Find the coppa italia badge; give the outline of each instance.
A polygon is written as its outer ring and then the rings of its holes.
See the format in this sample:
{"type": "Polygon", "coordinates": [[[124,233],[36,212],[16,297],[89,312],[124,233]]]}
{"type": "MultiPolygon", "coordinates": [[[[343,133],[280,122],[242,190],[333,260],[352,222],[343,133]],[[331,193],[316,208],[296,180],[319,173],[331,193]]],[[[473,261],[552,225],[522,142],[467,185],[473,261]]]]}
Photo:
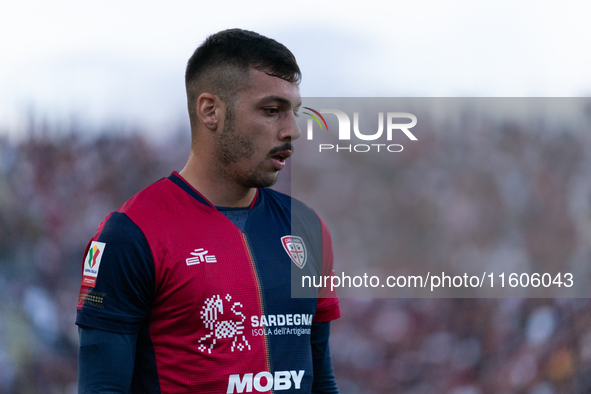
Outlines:
{"type": "Polygon", "coordinates": [[[301,237],[290,235],[281,237],[283,247],[291,258],[291,259],[299,268],[303,268],[306,263],[307,257],[307,253],[305,245],[301,237]]]}
{"type": "Polygon", "coordinates": [[[89,248],[88,253],[84,261],[83,281],[82,282],[83,286],[94,287],[96,283],[96,278],[97,278],[101,260],[105,250],[106,244],[102,242],[92,241],[92,242],[89,248]]]}

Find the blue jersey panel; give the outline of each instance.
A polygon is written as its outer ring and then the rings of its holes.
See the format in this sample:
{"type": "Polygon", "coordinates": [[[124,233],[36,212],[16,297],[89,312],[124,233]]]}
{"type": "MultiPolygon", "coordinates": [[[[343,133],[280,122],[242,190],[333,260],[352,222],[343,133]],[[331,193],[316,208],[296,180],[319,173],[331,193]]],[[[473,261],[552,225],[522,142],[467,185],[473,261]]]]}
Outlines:
{"type": "Polygon", "coordinates": [[[269,345],[269,356],[271,368],[276,371],[297,370],[305,371],[302,377],[300,391],[291,386],[292,392],[310,392],[314,378],[313,373],[311,339],[312,320],[316,310],[317,298],[291,298],[291,284],[292,270],[297,274],[304,272],[317,275],[322,269],[322,241],[320,221],[314,211],[287,196],[268,189],[261,189],[258,202],[250,212],[246,227],[246,234],[253,256],[260,281],[264,303],[264,315],[251,321],[251,325],[264,334],[269,345]],[[295,229],[303,241],[306,251],[305,265],[301,268],[294,263],[282,242],[283,237],[293,235],[295,229]],[[294,217],[301,222],[295,225],[291,222],[294,217]],[[292,206],[298,210],[296,215],[292,215],[292,206]]]}
{"type": "Polygon", "coordinates": [[[123,333],[138,333],[142,325],[147,321],[150,311],[154,289],[154,263],[147,240],[137,225],[131,221],[127,215],[115,211],[108,219],[98,236],[93,239],[105,244],[104,252],[94,288],[89,288],[86,299],[81,309],[78,310],[76,324],[84,326],[109,331],[123,333]]]}

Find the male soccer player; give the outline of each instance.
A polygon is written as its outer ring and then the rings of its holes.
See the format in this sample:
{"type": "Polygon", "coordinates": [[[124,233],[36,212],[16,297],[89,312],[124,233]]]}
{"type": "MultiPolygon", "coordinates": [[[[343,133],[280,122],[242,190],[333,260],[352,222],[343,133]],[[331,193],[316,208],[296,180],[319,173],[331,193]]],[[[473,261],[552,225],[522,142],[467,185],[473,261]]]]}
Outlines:
{"type": "Polygon", "coordinates": [[[291,298],[291,274],[332,275],[332,250],[329,232],[321,219],[308,206],[270,189],[292,151],[292,142],[301,135],[294,119],[300,104],[300,71],[292,53],[279,42],[249,31],[230,29],[211,36],[198,48],[188,62],[185,78],[192,135],[191,152],[185,167],[141,191],[105,219],[87,247],[77,315],[80,337],[79,360],[79,393],[239,393],[249,392],[337,393],[328,344],[330,321],[340,316],[338,300],[331,292],[314,298],[291,298]]]}

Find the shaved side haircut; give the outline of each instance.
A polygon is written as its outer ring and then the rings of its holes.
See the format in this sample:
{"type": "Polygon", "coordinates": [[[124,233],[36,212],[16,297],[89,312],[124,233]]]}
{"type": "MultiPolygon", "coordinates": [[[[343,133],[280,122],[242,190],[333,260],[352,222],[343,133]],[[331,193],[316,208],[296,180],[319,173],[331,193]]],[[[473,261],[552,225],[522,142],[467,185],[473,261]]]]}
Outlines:
{"type": "Polygon", "coordinates": [[[196,101],[201,94],[206,92],[217,95],[231,109],[237,92],[248,86],[250,68],[254,69],[290,82],[300,83],[301,77],[301,72],[292,52],[279,42],[254,32],[240,29],[230,29],[219,32],[208,37],[195,51],[188,62],[185,75],[185,81],[190,121],[193,137],[198,123],[196,112],[196,101]]]}

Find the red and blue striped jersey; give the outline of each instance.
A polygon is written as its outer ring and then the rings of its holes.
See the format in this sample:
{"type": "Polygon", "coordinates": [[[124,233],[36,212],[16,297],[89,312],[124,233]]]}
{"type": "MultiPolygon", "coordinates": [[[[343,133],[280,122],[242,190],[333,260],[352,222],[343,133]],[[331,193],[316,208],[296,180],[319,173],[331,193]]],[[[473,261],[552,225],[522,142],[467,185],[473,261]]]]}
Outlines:
{"type": "Polygon", "coordinates": [[[333,275],[333,259],[330,235],[325,224],[314,211],[295,199],[270,189],[259,189],[250,209],[243,231],[187,183],[176,172],[138,193],[104,220],[87,248],[76,323],[81,326],[123,334],[138,333],[132,389],[136,393],[208,393],[277,392],[310,393],[313,380],[310,335],[312,323],[332,321],[340,316],[338,297],[325,288],[311,298],[291,298],[292,275],[333,275]]]}

